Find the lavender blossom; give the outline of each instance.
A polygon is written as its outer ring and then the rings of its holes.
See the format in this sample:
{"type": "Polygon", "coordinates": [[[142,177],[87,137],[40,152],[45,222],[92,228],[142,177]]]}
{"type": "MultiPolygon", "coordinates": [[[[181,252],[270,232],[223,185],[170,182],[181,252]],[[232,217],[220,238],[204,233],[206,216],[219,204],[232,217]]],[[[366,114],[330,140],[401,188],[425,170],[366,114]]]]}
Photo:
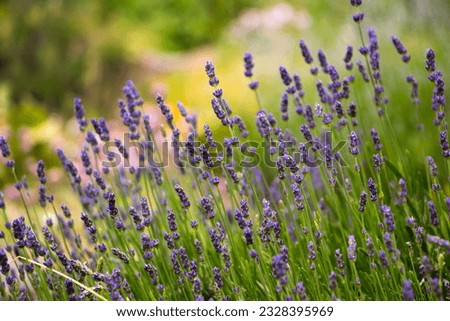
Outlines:
{"type": "Polygon", "coordinates": [[[209,82],[210,86],[215,87],[219,84],[219,81],[215,74],[215,70],[213,65],[212,62],[208,61],[207,61],[205,65],[205,71],[209,79],[209,82]]]}
{"type": "Polygon", "coordinates": [[[341,275],[343,276],[346,274],[345,267],[344,259],[340,249],[336,249],[335,254],[336,266],[340,271],[341,275]]]}
{"type": "Polygon", "coordinates": [[[329,275],[329,281],[328,286],[333,292],[336,289],[337,285],[337,275],[333,270],[329,275]]]}
{"type": "Polygon", "coordinates": [[[253,232],[250,226],[246,226],[243,231],[243,234],[246,244],[249,245],[253,244],[253,232]]]}
{"type": "Polygon", "coordinates": [[[369,76],[365,67],[363,63],[359,60],[357,61],[358,69],[362,77],[365,82],[369,82],[370,80],[369,76]]]}
{"type": "Polygon", "coordinates": [[[322,70],[324,73],[328,73],[328,68],[327,70],[328,64],[327,59],[325,53],[321,50],[319,50],[318,53],[318,58],[321,68],[322,66],[322,70]]]}
{"type": "Polygon", "coordinates": [[[436,68],[435,65],[435,54],[433,50],[434,49],[429,48],[426,52],[426,70],[431,71],[429,72],[434,72],[436,68]]]}
{"type": "Polygon", "coordinates": [[[350,0],[351,5],[356,7],[361,5],[362,4],[362,0],[350,0]]]}
{"type": "Polygon", "coordinates": [[[287,273],[287,272],[289,268],[287,264],[286,257],[282,254],[278,254],[272,257],[272,272],[274,277],[278,280],[282,279],[287,273]]]}
{"type": "Polygon", "coordinates": [[[389,267],[389,263],[385,252],[382,250],[379,251],[379,256],[380,262],[382,267],[386,269],[389,267]]]}
{"type": "Polygon", "coordinates": [[[405,63],[409,61],[411,57],[407,54],[407,50],[406,48],[397,36],[393,35],[391,38],[396,49],[399,54],[402,55],[402,59],[405,63]]]}
{"type": "Polygon", "coordinates": [[[179,184],[175,184],[174,188],[180,200],[182,208],[189,208],[190,206],[190,202],[187,196],[187,195],[183,189],[179,184]]]}
{"type": "Polygon", "coordinates": [[[429,167],[430,176],[435,177],[436,177],[438,173],[437,168],[437,166],[432,156],[427,156],[426,160],[429,167]]]}
{"type": "Polygon", "coordinates": [[[370,193],[370,197],[371,201],[375,202],[378,198],[377,186],[376,185],[373,179],[370,177],[368,180],[368,188],[370,193]]]}
{"type": "Polygon", "coordinates": [[[73,102],[74,111],[75,113],[75,117],[77,120],[79,127],[80,131],[84,131],[88,124],[88,123],[85,117],[85,111],[80,98],[75,98],[73,102]]]}
{"type": "Polygon", "coordinates": [[[301,39],[299,44],[301,51],[303,58],[304,56],[305,61],[307,64],[311,64],[313,62],[313,58],[310,53],[303,39],[301,39]]]}
{"type": "Polygon", "coordinates": [[[289,86],[292,82],[292,79],[285,67],[281,66],[279,68],[280,76],[285,86],[289,86]]]}
{"type": "Polygon", "coordinates": [[[115,193],[109,193],[108,198],[108,204],[107,211],[112,219],[115,219],[118,214],[118,209],[116,205],[115,193]]]}
{"type": "Polygon", "coordinates": [[[346,65],[346,69],[349,70],[351,70],[353,67],[353,63],[351,61],[353,54],[353,48],[350,44],[348,47],[347,45],[346,55],[345,53],[344,59],[343,59],[346,65]]]}
{"type": "Polygon", "coordinates": [[[355,260],[357,255],[356,253],[356,249],[357,245],[354,235],[349,235],[348,238],[348,242],[347,255],[349,260],[355,260]]]}
{"type": "Polygon", "coordinates": [[[361,13],[357,13],[353,15],[353,18],[354,22],[359,23],[364,19],[364,13],[360,12],[361,13]]]}
{"type": "Polygon", "coordinates": [[[364,191],[362,191],[360,195],[359,201],[359,205],[358,209],[360,212],[364,212],[366,208],[367,198],[367,193],[364,191]]]}
{"type": "Polygon", "coordinates": [[[165,104],[164,99],[160,94],[156,95],[156,101],[161,112],[164,116],[169,126],[172,130],[174,129],[173,118],[174,117],[172,113],[170,111],[169,107],[165,104]]]}
{"type": "Polygon", "coordinates": [[[450,147],[447,136],[447,130],[444,130],[440,132],[440,145],[442,152],[443,157],[447,157],[446,158],[450,157],[450,147]]]}
{"type": "Polygon", "coordinates": [[[28,230],[28,229],[25,224],[25,218],[22,216],[20,216],[20,217],[14,220],[13,219],[12,226],[14,238],[18,239],[19,240],[23,240],[28,230]]]}
{"type": "Polygon", "coordinates": [[[0,248],[0,273],[7,276],[10,271],[10,266],[8,262],[8,258],[6,252],[3,248],[0,248]]]}
{"type": "Polygon", "coordinates": [[[212,201],[212,197],[210,196],[206,197],[203,197],[201,198],[199,203],[205,214],[208,219],[213,219],[215,216],[215,214],[212,201]]]}
{"type": "Polygon", "coordinates": [[[403,296],[403,300],[408,301],[414,301],[414,291],[413,289],[411,280],[404,280],[403,283],[403,291],[402,289],[403,296]]]}
{"type": "Polygon", "coordinates": [[[395,227],[395,223],[393,214],[390,207],[386,205],[381,205],[380,208],[384,216],[384,222],[386,226],[386,230],[390,233],[391,233],[394,231],[395,227]]]}
{"type": "Polygon", "coordinates": [[[0,136],[0,150],[4,158],[9,157],[11,153],[7,142],[4,136],[0,136]]]}
{"type": "Polygon", "coordinates": [[[407,190],[407,186],[406,181],[402,178],[400,178],[398,182],[399,190],[397,194],[398,194],[398,199],[396,200],[396,204],[402,204],[406,203],[407,199],[407,194],[408,194],[407,190]]]}
{"type": "Polygon", "coordinates": [[[244,65],[245,71],[244,75],[249,78],[251,78],[253,75],[253,70],[254,66],[253,62],[253,58],[251,54],[251,53],[246,52],[248,53],[245,53],[243,59],[245,64],[244,65]]]}
{"type": "Polygon", "coordinates": [[[216,287],[222,288],[224,284],[223,285],[223,280],[221,272],[219,267],[213,267],[214,283],[216,287]]]}
{"type": "Polygon", "coordinates": [[[92,120],[91,118],[91,122],[94,128],[95,132],[99,135],[100,139],[104,142],[108,142],[110,140],[109,131],[104,118],[99,118],[98,120],[93,118],[92,120]]]}
{"type": "Polygon", "coordinates": [[[219,120],[221,120],[222,125],[227,126],[229,126],[231,123],[230,119],[226,117],[227,115],[227,113],[222,106],[220,101],[216,98],[213,98],[211,101],[211,105],[214,112],[219,120]]]}
{"type": "Polygon", "coordinates": [[[348,149],[351,154],[356,156],[357,155],[359,154],[359,141],[358,137],[354,131],[352,131],[349,136],[349,145],[348,149]]]}
{"type": "Polygon", "coordinates": [[[438,215],[434,202],[430,200],[427,204],[428,205],[428,209],[430,214],[430,221],[432,226],[436,226],[435,227],[439,225],[438,215]]]}

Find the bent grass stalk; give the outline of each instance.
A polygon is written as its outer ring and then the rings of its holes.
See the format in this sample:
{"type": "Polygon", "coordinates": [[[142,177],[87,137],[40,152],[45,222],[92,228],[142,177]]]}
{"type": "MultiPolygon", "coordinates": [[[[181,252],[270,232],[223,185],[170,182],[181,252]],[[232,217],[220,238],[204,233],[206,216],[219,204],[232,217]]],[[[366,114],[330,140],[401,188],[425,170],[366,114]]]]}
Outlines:
{"type": "Polygon", "coordinates": [[[21,256],[17,256],[16,260],[17,259],[23,260],[40,267],[45,270],[48,270],[66,279],[71,280],[71,281],[95,296],[99,299],[103,301],[108,301],[108,299],[107,299],[90,288],[81,283],[74,279],[66,275],[65,274],[51,268],[49,268],[44,265],[40,263],[21,256]]]}

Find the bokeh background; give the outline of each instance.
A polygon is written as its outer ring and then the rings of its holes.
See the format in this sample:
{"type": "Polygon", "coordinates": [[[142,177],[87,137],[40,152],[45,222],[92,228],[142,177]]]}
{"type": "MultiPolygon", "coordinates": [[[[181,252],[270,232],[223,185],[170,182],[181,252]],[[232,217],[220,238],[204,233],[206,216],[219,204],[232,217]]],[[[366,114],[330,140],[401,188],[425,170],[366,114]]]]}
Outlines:
{"type": "MultiPolygon", "coordinates": [[[[159,112],[154,105],[154,93],[162,93],[172,109],[179,100],[190,110],[199,114],[200,123],[208,122],[214,128],[219,129],[219,122],[215,121],[209,104],[211,93],[204,71],[205,60],[213,60],[226,97],[234,111],[242,116],[251,128],[258,107],[247,87],[247,80],[243,75],[242,56],[245,51],[253,52],[255,62],[255,76],[260,82],[260,92],[264,107],[278,115],[279,101],[283,86],[278,75],[278,65],[284,65],[290,70],[300,72],[310,101],[314,100],[315,80],[309,73],[298,48],[298,40],[303,37],[314,54],[320,48],[326,52],[330,62],[341,67],[347,43],[359,44],[358,33],[351,16],[354,12],[348,0],[288,0],[284,1],[254,0],[4,0],[0,2],[0,135],[7,136],[20,174],[33,173],[37,159],[44,159],[50,176],[56,183],[59,178],[55,148],[61,147],[74,157],[78,157],[80,140],[74,120],[72,102],[74,97],[81,97],[89,117],[105,116],[112,124],[118,123],[117,100],[122,95],[121,88],[127,79],[132,79],[146,101],[146,111],[152,111],[156,120],[159,112]]],[[[400,138],[413,150],[417,143],[413,134],[418,121],[410,103],[409,86],[404,80],[406,74],[416,74],[420,84],[421,108],[430,109],[431,87],[424,72],[424,51],[431,46],[437,53],[438,68],[444,70],[444,79],[448,79],[450,43],[450,0],[371,0],[364,3],[363,9],[366,13],[364,28],[375,25],[379,37],[385,82],[391,101],[393,122],[400,138]],[[408,65],[403,65],[390,40],[392,34],[399,35],[413,58],[408,65]]],[[[0,188],[8,189],[11,179],[2,166],[0,170],[0,188]]],[[[420,121],[430,125],[434,116],[431,112],[420,121]]]]}

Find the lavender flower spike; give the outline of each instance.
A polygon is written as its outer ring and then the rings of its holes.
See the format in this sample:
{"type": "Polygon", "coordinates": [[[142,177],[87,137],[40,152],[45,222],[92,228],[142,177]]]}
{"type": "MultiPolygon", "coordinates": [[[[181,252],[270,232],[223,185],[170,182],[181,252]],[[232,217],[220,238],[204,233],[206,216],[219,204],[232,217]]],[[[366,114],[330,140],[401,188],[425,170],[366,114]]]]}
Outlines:
{"type": "Polygon", "coordinates": [[[348,148],[350,153],[355,156],[358,155],[359,151],[359,140],[355,132],[353,131],[352,131],[349,136],[349,142],[350,144],[348,148]]]}
{"type": "Polygon", "coordinates": [[[378,198],[377,188],[375,183],[373,179],[370,177],[368,180],[368,188],[370,193],[370,197],[371,201],[376,201],[378,198]]]}
{"type": "Polygon", "coordinates": [[[190,202],[187,196],[187,195],[183,189],[179,184],[176,184],[174,187],[174,188],[178,195],[180,199],[181,204],[183,208],[189,208],[190,206],[190,202]]]}
{"type": "Polygon", "coordinates": [[[354,235],[349,235],[348,238],[348,244],[347,253],[348,259],[353,260],[355,260],[357,256],[356,252],[356,248],[357,244],[354,235]]]}
{"type": "Polygon", "coordinates": [[[307,64],[311,64],[313,62],[313,58],[310,53],[303,39],[301,39],[299,44],[301,51],[303,58],[304,56],[305,61],[307,64]]]}
{"type": "Polygon", "coordinates": [[[434,49],[429,48],[426,52],[426,70],[431,71],[429,72],[434,72],[436,68],[435,65],[435,54],[433,50],[434,49]]]}
{"type": "Polygon", "coordinates": [[[428,211],[429,209],[431,225],[436,227],[437,226],[439,225],[438,215],[434,202],[430,200],[427,205],[428,205],[428,211]]]}
{"type": "Polygon", "coordinates": [[[10,156],[10,150],[7,142],[4,136],[0,136],[0,150],[2,154],[2,155],[5,159],[6,157],[10,156]]]}
{"type": "Polygon", "coordinates": [[[403,299],[406,301],[413,301],[414,299],[414,293],[412,285],[412,282],[409,280],[404,280],[403,285],[403,291],[402,289],[403,299]]]}
{"type": "Polygon", "coordinates": [[[350,0],[351,5],[356,7],[361,5],[362,4],[362,0],[350,0]]]}
{"type": "Polygon", "coordinates": [[[251,53],[246,52],[248,53],[245,53],[243,59],[245,64],[244,65],[245,71],[244,75],[249,78],[250,78],[253,76],[253,72],[252,70],[254,66],[253,62],[253,58],[251,54],[251,53]]]}
{"type": "Polygon", "coordinates": [[[216,76],[215,74],[215,70],[213,65],[212,62],[208,61],[207,61],[205,65],[205,71],[207,75],[209,78],[209,82],[210,86],[215,87],[219,84],[219,80],[216,76]]]}
{"type": "Polygon", "coordinates": [[[76,118],[79,126],[80,131],[84,131],[88,124],[88,123],[85,117],[85,111],[80,98],[75,98],[73,103],[75,115],[76,118]]]}
{"type": "Polygon", "coordinates": [[[397,36],[393,35],[391,38],[396,49],[399,54],[402,55],[402,59],[405,63],[409,61],[411,57],[411,56],[407,54],[407,50],[406,48],[397,36]]]}

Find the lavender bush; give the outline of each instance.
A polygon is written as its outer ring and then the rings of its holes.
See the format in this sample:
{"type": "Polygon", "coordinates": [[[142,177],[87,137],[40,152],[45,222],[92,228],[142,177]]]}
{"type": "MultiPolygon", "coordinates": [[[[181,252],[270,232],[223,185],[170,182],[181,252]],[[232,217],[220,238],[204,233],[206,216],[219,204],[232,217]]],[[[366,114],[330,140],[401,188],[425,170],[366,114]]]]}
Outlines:
{"type": "MultiPolygon", "coordinates": [[[[299,43],[299,51],[317,79],[317,93],[305,93],[300,75],[279,66],[280,77],[285,89],[281,96],[279,117],[265,110],[251,53],[244,54],[244,74],[260,108],[256,115],[256,130],[232,111],[220,86],[220,78],[211,62],[206,63],[205,70],[212,92],[211,106],[228,135],[220,142],[208,125],[198,129],[196,116],[179,103],[177,107],[187,127],[175,121],[172,110],[159,94],[155,100],[166,121],[162,145],[151,126],[151,115],[144,110],[142,99],[131,80],[123,88],[124,98],[117,103],[126,134],[114,139],[104,118],[88,119],[80,98],[74,100],[75,114],[84,143],[78,160],[71,160],[61,148],[57,153],[73,193],[67,197],[76,198],[83,210],[76,213],[52,195],[43,160],[36,164],[36,188],[30,187],[27,181],[18,178],[6,137],[0,136],[0,150],[5,163],[16,181],[15,186],[23,204],[22,212],[8,210],[8,201],[0,193],[0,207],[3,222],[0,232],[0,300],[442,300],[450,298],[450,273],[446,267],[450,262],[450,199],[448,186],[450,149],[445,112],[444,80],[432,49],[426,50],[424,71],[434,86],[430,110],[419,110],[418,80],[411,74],[404,79],[410,86],[412,113],[435,113],[434,126],[425,126],[437,139],[420,147],[431,153],[414,163],[399,140],[391,123],[389,99],[385,93],[377,35],[374,28],[363,31],[364,13],[359,11],[362,1],[353,1],[355,26],[361,35],[358,46],[348,46],[341,69],[330,63],[322,50],[314,57],[303,39],[299,43]],[[441,154],[432,154],[437,143],[441,154]],[[38,202],[32,202],[30,195],[38,195],[38,202]],[[49,218],[42,224],[41,211],[49,218]],[[369,91],[372,99],[364,99],[369,91]]],[[[411,57],[401,39],[392,36],[393,48],[407,64],[411,57]]],[[[413,135],[422,135],[420,126],[413,135]]]]}

